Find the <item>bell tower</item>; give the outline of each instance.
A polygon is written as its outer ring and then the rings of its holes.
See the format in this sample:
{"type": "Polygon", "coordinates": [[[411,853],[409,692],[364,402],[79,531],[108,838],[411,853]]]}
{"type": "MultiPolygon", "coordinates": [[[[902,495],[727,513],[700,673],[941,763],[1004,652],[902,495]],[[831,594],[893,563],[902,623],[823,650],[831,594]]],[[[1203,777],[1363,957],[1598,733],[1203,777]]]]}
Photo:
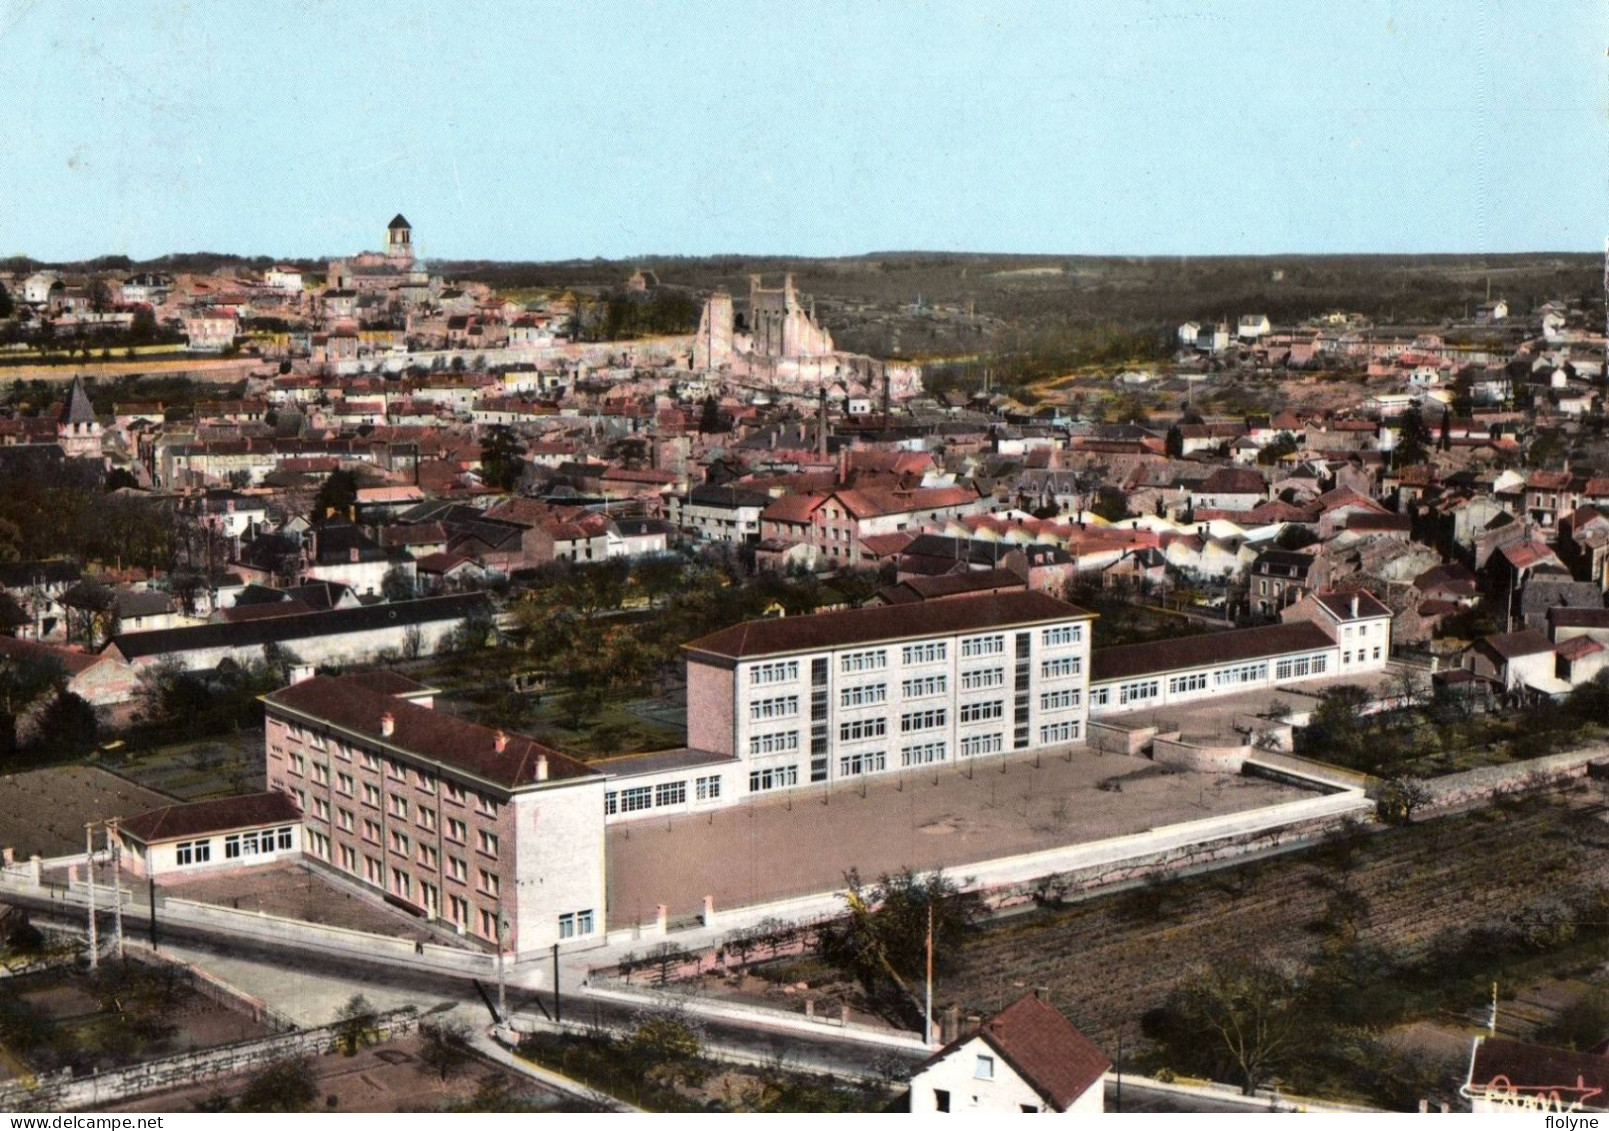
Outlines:
{"type": "Polygon", "coordinates": [[[411,225],[400,212],[389,223],[386,231],[385,254],[388,260],[402,264],[412,264],[414,257],[411,241],[411,225]]]}

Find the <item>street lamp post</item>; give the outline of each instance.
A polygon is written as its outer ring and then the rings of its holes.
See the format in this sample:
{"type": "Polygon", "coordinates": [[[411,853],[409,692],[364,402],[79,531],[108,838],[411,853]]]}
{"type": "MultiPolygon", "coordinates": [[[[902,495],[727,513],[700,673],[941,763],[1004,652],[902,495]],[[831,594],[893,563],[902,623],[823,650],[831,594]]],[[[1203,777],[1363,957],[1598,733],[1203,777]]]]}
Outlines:
{"type": "Polygon", "coordinates": [[[94,822],[85,822],[86,840],[87,923],[89,963],[92,970],[98,969],[98,946],[95,895],[93,833],[94,822]]]}

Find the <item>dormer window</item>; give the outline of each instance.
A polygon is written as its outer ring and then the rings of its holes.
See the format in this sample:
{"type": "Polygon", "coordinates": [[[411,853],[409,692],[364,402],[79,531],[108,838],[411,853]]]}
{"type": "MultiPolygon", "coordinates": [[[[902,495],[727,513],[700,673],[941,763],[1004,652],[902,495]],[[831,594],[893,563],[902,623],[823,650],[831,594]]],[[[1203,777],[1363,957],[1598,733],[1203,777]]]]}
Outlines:
{"type": "Polygon", "coordinates": [[[991,1080],[994,1078],[995,1064],[995,1058],[992,1056],[979,1054],[977,1058],[975,1069],[975,1079],[991,1080]]]}

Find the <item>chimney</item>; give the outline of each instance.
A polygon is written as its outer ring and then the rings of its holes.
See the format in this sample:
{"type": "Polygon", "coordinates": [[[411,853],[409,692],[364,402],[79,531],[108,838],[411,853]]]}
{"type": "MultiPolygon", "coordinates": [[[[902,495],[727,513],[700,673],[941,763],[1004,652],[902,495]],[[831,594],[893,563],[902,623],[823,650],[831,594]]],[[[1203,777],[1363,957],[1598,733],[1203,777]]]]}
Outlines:
{"type": "Polygon", "coordinates": [[[360,547],[354,546],[349,549],[350,560],[353,564],[360,562],[360,547]]]}
{"type": "Polygon", "coordinates": [[[549,774],[549,765],[547,756],[544,754],[539,754],[536,761],[536,780],[540,782],[548,780],[549,774]]]}
{"type": "Polygon", "coordinates": [[[288,673],[290,685],[294,685],[312,678],[315,670],[312,664],[297,664],[291,666],[288,673]]]}
{"type": "Polygon", "coordinates": [[[389,737],[393,735],[395,727],[395,715],[388,711],[381,716],[380,723],[380,732],[383,737],[389,737]]]}
{"type": "Polygon", "coordinates": [[[1359,605],[1360,603],[1358,593],[1353,592],[1351,602],[1351,615],[1355,620],[1359,615],[1359,605]]]}
{"type": "Polygon", "coordinates": [[[508,735],[503,730],[498,730],[494,736],[494,748],[495,752],[501,754],[506,750],[508,743],[508,735]]]}

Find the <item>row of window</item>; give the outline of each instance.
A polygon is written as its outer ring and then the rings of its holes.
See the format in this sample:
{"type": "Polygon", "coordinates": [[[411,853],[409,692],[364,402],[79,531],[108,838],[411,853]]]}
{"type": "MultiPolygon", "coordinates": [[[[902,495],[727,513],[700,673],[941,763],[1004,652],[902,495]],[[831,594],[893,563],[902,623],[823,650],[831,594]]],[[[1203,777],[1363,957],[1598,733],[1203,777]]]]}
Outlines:
{"type": "Polygon", "coordinates": [[[1082,696],[1080,691],[1070,688],[1061,689],[1042,693],[1040,700],[1041,711],[1050,711],[1065,710],[1078,707],[1081,703],[1082,696]]]}
{"type": "Polygon", "coordinates": [[[1263,662],[1241,665],[1218,670],[1213,673],[1215,687],[1228,687],[1251,683],[1258,683],[1266,681],[1268,672],[1268,663],[1263,662]]]}
{"type": "Polygon", "coordinates": [[[883,771],[886,767],[886,753],[882,751],[868,751],[849,754],[841,757],[839,761],[839,776],[852,776],[883,771]]]}
{"type": "Polygon", "coordinates": [[[1327,655],[1323,654],[1292,658],[1278,661],[1275,666],[1275,678],[1281,680],[1322,674],[1327,671],[1327,655]]]}
{"type": "Polygon", "coordinates": [[[750,685],[768,685],[796,681],[799,677],[799,662],[794,660],[755,664],[750,669],[750,685]]]}
{"type": "Polygon", "coordinates": [[[976,669],[962,673],[961,686],[963,691],[983,690],[1004,686],[1004,668],[990,668],[988,669],[976,669]]]}
{"type": "Polygon", "coordinates": [[[941,728],[947,725],[948,719],[947,711],[944,707],[902,714],[900,728],[902,733],[941,728]]]}
{"type": "Polygon", "coordinates": [[[929,697],[948,694],[948,680],[946,675],[939,674],[902,681],[902,697],[907,699],[929,697]]]}
{"type": "Polygon", "coordinates": [[[947,742],[937,741],[906,746],[901,749],[901,765],[905,767],[930,764],[944,761],[947,756],[947,742]]]}
{"type": "Polygon", "coordinates": [[[842,708],[853,708],[886,703],[887,699],[887,683],[875,683],[842,688],[840,692],[840,703],[842,708]]]}
{"type": "MultiPolygon", "coordinates": [[[[605,814],[610,815],[642,811],[652,808],[684,805],[688,796],[688,781],[682,780],[647,786],[632,787],[605,793],[605,814]]],[[[721,779],[719,775],[697,777],[693,784],[694,795],[699,802],[721,798],[721,779]]]]}
{"type": "Polygon", "coordinates": [[[902,663],[908,665],[945,662],[948,657],[947,642],[937,641],[902,646],[902,663]]]}
{"type": "Polygon", "coordinates": [[[844,742],[861,741],[885,736],[887,732],[887,721],[883,718],[869,718],[846,721],[840,724],[840,741],[844,742]]]}
{"type": "Polygon", "coordinates": [[[759,792],[798,785],[798,766],[791,765],[751,771],[749,781],[749,792],[759,792]]]}
{"type": "Polygon", "coordinates": [[[749,736],[750,756],[759,756],[797,751],[799,747],[799,731],[775,732],[749,736]]]}
{"type": "MultiPolygon", "coordinates": [[[[411,771],[413,782],[420,789],[435,794],[439,784],[446,799],[457,804],[469,804],[472,791],[450,781],[441,784],[435,773],[416,768],[411,771]]],[[[403,782],[409,779],[410,769],[395,759],[383,759],[372,751],[356,751],[359,760],[365,769],[384,774],[393,781],[403,782]]],[[[306,741],[311,748],[321,751],[328,749],[328,742],[321,734],[289,724],[287,734],[291,740],[306,741]]],[[[484,794],[474,793],[473,798],[476,809],[487,816],[495,817],[499,810],[499,800],[484,794]]],[[[292,752],[286,757],[289,770],[299,776],[307,776],[308,769],[304,755],[292,752]]],[[[315,784],[328,785],[330,781],[329,767],[316,761],[312,767],[311,777],[315,784]]],[[[338,771],[335,778],[338,791],[351,795],[356,783],[352,775],[338,771]]],[[[334,744],[336,755],[346,761],[352,761],[353,747],[338,739],[334,744]]],[[[365,783],[366,799],[375,788],[365,783]]]]}
{"type": "Polygon", "coordinates": [[[796,717],[799,711],[799,695],[788,695],[756,700],[749,704],[749,717],[751,721],[796,717]]]}

